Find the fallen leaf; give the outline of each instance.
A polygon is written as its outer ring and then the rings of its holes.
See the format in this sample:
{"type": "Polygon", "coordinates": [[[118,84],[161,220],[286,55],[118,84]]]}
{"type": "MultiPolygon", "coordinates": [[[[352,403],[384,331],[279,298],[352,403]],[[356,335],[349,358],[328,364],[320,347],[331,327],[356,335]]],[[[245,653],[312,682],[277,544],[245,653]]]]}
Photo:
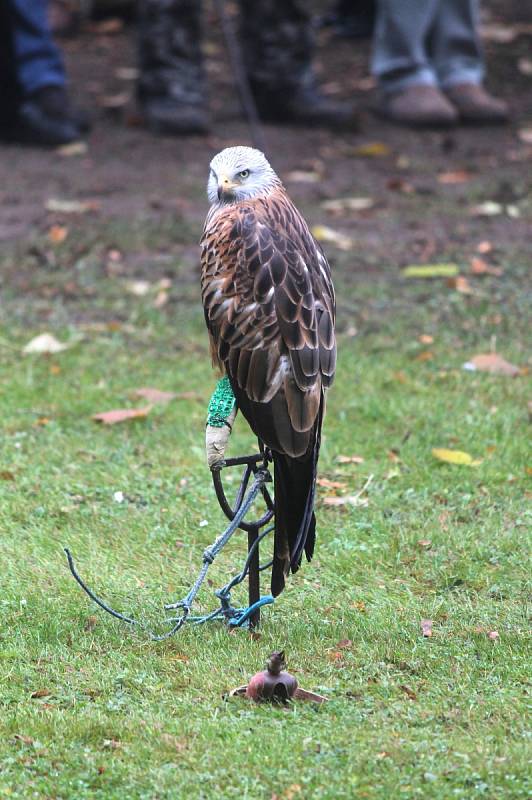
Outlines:
{"type": "Polygon", "coordinates": [[[96,626],[98,622],[98,618],[94,615],[90,615],[87,619],[84,626],[84,631],[89,632],[93,630],[96,626]]]}
{"type": "Polygon", "coordinates": [[[519,35],[519,28],[514,25],[506,25],[499,23],[480,24],[480,34],[483,39],[501,44],[506,44],[512,42],[519,35]]]}
{"type": "Polygon", "coordinates": [[[498,631],[494,630],[488,632],[488,638],[492,640],[496,640],[499,638],[499,634],[498,631]]]}
{"type": "Polygon", "coordinates": [[[463,368],[468,371],[479,371],[511,377],[516,377],[521,371],[519,367],[507,361],[497,353],[489,353],[476,355],[463,364],[463,368]]]}
{"type": "Polygon", "coordinates": [[[130,92],[120,92],[112,95],[105,95],[98,97],[96,102],[100,107],[112,112],[123,108],[130,102],[130,92]]]}
{"type": "Polygon", "coordinates": [[[4,470],[0,471],[0,480],[9,481],[15,481],[15,477],[14,473],[8,470],[4,470]]]}
{"type": "Polygon", "coordinates": [[[350,150],[351,155],[359,157],[371,157],[369,158],[387,156],[391,154],[391,149],[387,144],[380,142],[372,142],[360,145],[350,150]]]}
{"type": "Polygon", "coordinates": [[[148,281],[144,280],[138,280],[134,281],[130,281],[126,282],[125,287],[127,291],[136,296],[144,296],[148,294],[152,288],[152,284],[148,281]]]}
{"type": "Polygon", "coordinates": [[[477,246],[476,250],[481,254],[486,254],[492,251],[493,250],[493,246],[491,242],[484,240],[486,241],[481,241],[477,246]]]}
{"type": "Polygon", "coordinates": [[[339,651],[329,651],[328,656],[331,661],[342,661],[344,657],[343,653],[339,651]]]}
{"type": "Polygon", "coordinates": [[[117,409],[92,415],[93,420],[107,425],[111,425],[133,419],[144,418],[148,415],[152,408],[152,405],[140,408],[124,409],[117,409]]]}
{"type": "Polygon", "coordinates": [[[307,183],[315,183],[319,182],[322,178],[321,174],[315,171],[293,170],[286,175],[286,180],[290,182],[307,183]]]}
{"type": "Polygon", "coordinates": [[[356,455],[349,456],[341,455],[336,456],[336,461],[341,464],[345,464],[350,463],[360,464],[364,463],[364,458],[360,456],[356,455]]]}
{"type": "Polygon", "coordinates": [[[337,643],[336,648],[341,649],[349,649],[352,645],[352,640],[346,638],[341,640],[337,643]]]}
{"type": "Polygon", "coordinates": [[[354,244],[351,238],[329,227],[322,225],[317,225],[312,228],[312,234],[318,241],[330,243],[342,250],[347,251],[351,250],[354,244]]]}
{"type": "Polygon", "coordinates": [[[361,497],[358,495],[345,495],[341,496],[328,496],[323,499],[323,504],[329,506],[338,506],[349,505],[349,504],[357,506],[367,506],[369,502],[367,497],[361,497]]]}
{"type": "Polygon", "coordinates": [[[472,173],[466,170],[457,170],[455,171],[450,171],[439,174],[437,178],[438,182],[442,184],[460,184],[469,181],[473,177],[472,173]]]}
{"type": "Polygon", "coordinates": [[[453,278],[448,278],[446,283],[448,287],[454,289],[460,293],[465,294],[472,294],[473,290],[467,279],[463,276],[459,275],[453,278]]]}
{"type": "Polygon", "coordinates": [[[353,608],[355,608],[362,613],[366,613],[366,606],[363,600],[356,600],[352,605],[353,608]]]}
{"type": "Polygon", "coordinates": [[[318,485],[324,488],[334,489],[339,488],[346,488],[347,486],[346,482],[334,481],[330,480],[326,478],[319,478],[316,482],[318,485]]]}
{"type": "Polygon", "coordinates": [[[407,181],[401,178],[395,177],[389,179],[386,183],[386,188],[392,191],[395,191],[407,194],[415,193],[416,190],[414,185],[407,181]]]}
{"type": "Polygon", "coordinates": [[[417,545],[423,549],[429,549],[433,546],[431,541],[426,539],[421,539],[423,540],[418,540],[417,545]]]}
{"type": "Polygon", "coordinates": [[[443,448],[434,448],[432,451],[433,456],[439,460],[450,464],[476,466],[482,462],[478,460],[474,460],[472,456],[468,453],[463,451],[443,448]]]}
{"type": "Polygon", "coordinates": [[[420,623],[423,637],[432,637],[433,633],[432,628],[432,620],[428,619],[422,619],[420,623]]]}
{"type": "Polygon", "coordinates": [[[40,689],[35,691],[29,696],[33,699],[38,699],[38,698],[50,696],[52,694],[51,690],[45,689],[40,689]]]}
{"type": "Polygon", "coordinates": [[[164,290],[160,290],[157,294],[154,300],[153,304],[154,308],[161,308],[165,306],[168,302],[169,296],[168,292],[164,290]]]}
{"type": "Polygon", "coordinates": [[[114,739],[104,739],[103,742],[103,747],[106,748],[116,750],[121,748],[123,744],[119,741],[114,739]]]}
{"type": "Polygon", "coordinates": [[[68,229],[66,226],[58,225],[52,225],[48,232],[48,237],[49,241],[53,244],[61,244],[66,238],[68,234],[68,229]]]}
{"type": "Polygon", "coordinates": [[[164,391],[149,387],[144,387],[139,389],[138,389],[133,392],[134,396],[144,398],[150,403],[161,403],[166,404],[177,396],[173,393],[164,391]]]}
{"type": "Polygon", "coordinates": [[[518,132],[518,138],[526,144],[532,144],[532,128],[521,128],[518,132]]]}
{"type": "Polygon", "coordinates": [[[369,209],[374,206],[375,202],[372,198],[366,197],[345,197],[347,198],[342,198],[325,201],[321,203],[322,208],[331,213],[340,213],[344,211],[361,211],[369,209]]]}
{"type": "Polygon", "coordinates": [[[43,333],[34,338],[27,343],[22,352],[25,354],[51,354],[60,352],[68,348],[69,345],[60,342],[52,335],[48,333],[43,333]]]}
{"type": "Polygon", "coordinates": [[[498,215],[503,213],[504,207],[499,203],[492,201],[486,201],[471,208],[470,211],[471,214],[477,216],[493,216],[498,215]]]}
{"type": "Polygon", "coordinates": [[[425,362],[433,359],[434,357],[433,353],[430,351],[423,351],[416,355],[414,360],[420,362],[425,362]]]}
{"type": "Polygon", "coordinates": [[[70,157],[84,155],[88,152],[88,146],[86,142],[80,141],[75,141],[68,144],[62,145],[56,148],[56,153],[63,157],[70,157]]]}
{"type": "Polygon", "coordinates": [[[67,200],[56,198],[50,198],[45,203],[45,209],[50,212],[69,214],[80,214],[98,210],[99,206],[99,202],[94,200],[90,201],[67,200]]]}
{"type": "Polygon", "coordinates": [[[110,17],[101,21],[93,22],[88,26],[90,31],[98,35],[115,35],[123,31],[124,25],[124,21],[119,17],[110,17]]]}
{"type": "Polygon", "coordinates": [[[503,273],[502,269],[493,266],[489,264],[483,259],[477,257],[473,257],[470,262],[471,268],[471,273],[475,275],[481,275],[488,274],[500,277],[503,273]]]}
{"type": "Polygon", "coordinates": [[[431,335],[426,334],[422,334],[418,336],[418,340],[420,343],[428,345],[428,344],[432,344],[434,341],[434,337],[431,335]]]}
{"type": "MultiPolygon", "coordinates": [[[[399,689],[405,693],[408,697],[410,700],[415,701],[417,700],[417,695],[415,691],[410,687],[407,685],[399,685],[399,689]]],[[[428,634],[431,635],[433,634],[428,634]]]]}
{"type": "Polygon", "coordinates": [[[427,265],[411,265],[403,268],[402,273],[404,277],[415,278],[439,278],[443,277],[448,278],[458,275],[459,269],[456,264],[431,264],[427,265]]]}
{"type": "Polygon", "coordinates": [[[27,745],[31,745],[34,743],[34,739],[32,737],[24,735],[18,734],[14,734],[13,739],[27,745]]]}

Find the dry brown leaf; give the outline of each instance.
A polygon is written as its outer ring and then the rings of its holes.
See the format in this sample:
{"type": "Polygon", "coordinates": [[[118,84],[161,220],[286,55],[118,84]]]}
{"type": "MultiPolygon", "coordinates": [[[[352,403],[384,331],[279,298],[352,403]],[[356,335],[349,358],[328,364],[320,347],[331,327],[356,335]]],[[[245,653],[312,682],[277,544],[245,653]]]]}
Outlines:
{"type": "Polygon", "coordinates": [[[106,425],[111,425],[133,419],[144,418],[148,415],[152,408],[152,406],[150,405],[142,408],[124,409],[117,409],[92,415],[93,420],[106,425]]]}
{"type": "Polygon", "coordinates": [[[33,699],[38,699],[38,698],[50,696],[52,694],[51,690],[45,689],[40,689],[35,691],[29,696],[33,699]]]}
{"type": "Polygon", "coordinates": [[[410,687],[407,685],[399,685],[399,689],[400,689],[407,695],[410,700],[415,701],[417,700],[417,695],[415,691],[410,687]]]}
{"type": "Polygon", "coordinates": [[[469,181],[473,177],[472,173],[466,170],[457,170],[455,171],[450,171],[439,174],[437,178],[438,182],[442,184],[460,184],[469,181]]]}
{"type": "Polygon", "coordinates": [[[407,194],[415,193],[416,190],[414,185],[407,181],[401,178],[395,177],[389,179],[386,183],[386,188],[392,191],[395,191],[407,194]]]}
{"type": "Polygon", "coordinates": [[[113,739],[104,739],[103,742],[103,747],[106,748],[114,750],[120,749],[122,747],[122,743],[120,741],[113,739]]]}
{"type": "Polygon", "coordinates": [[[0,471],[0,480],[9,481],[15,481],[15,477],[14,473],[8,470],[4,470],[0,471]]]}
{"type": "Polygon", "coordinates": [[[34,741],[34,739],[29,736],[18,734],[14,734],[13,739],[27,745],[32,745],[34,741]]]}
{"type": "Polygon", "coordinates": [[[84,626],[84,631],[89,632],[93,630],[96,626],[98,622],[98,618],[94,615],[90,615],[87,619],[84,626]]]}
{"type": "Polygon", "coordinates": [[[434,354],[430,351],[425,351],[421,352],[415,356],[414,360],[420,362],[425,362],[433,359],[434,358],[434,354]]]}
{"type": "Polygon", "coordinates": [[[124,28],[124,20],[119,17],[110,17],[101,21],[93,22],[88,26],[91,33],[99,35],[115,35],[122,32],[124,28]]]}
{"type": "Polygon", "coordinates": [[[495,267],[489,264],[482,258],[475,257],[470,260],[471,269],[471,273],[475,275],[481,275],[488,274],[500,277],[503,273],[502,268],[495,267]]]}
{"type": "Polygon", "coordinates": [[[479,371],[511,377],[515,377],[521,373],[520,368],[504,359],[503,357],[496,353],[490,353],[486,354],[480,354],[476,355],[463,365],[464,369],[470,371],[479,371]]]}
{"type": "Polygon", "coordinates": [[[360,464],[364,463],[364,458],[360,456],[356,455],[349,456],[341,455],[337,455],[336,459],[338,463],[343,464],[351,463],[360,464]]]}
{"type": "Polygon", "coordinates": [[[432,620],[428,619],[422,619],[420,623],[423,637],[432,637],[433,633],[432,628],[432,620]]]}
{"type": "Polygon", "coordinates": [[[51,243],[56,245],[62,243],[67,237],[68,233],[68,229],[66,226],[58,225],[59,224],[51,226],[48,232],[48,238],[51,243]]]}
{"type": "Polygon", "coordinates": [[[346,488],[347,486],[346,482],[337,481],[333,481],[326,478],[320,478],[315,482],[320,486],[324,488],[337,489],[346,488]]]}
{"type": "Polygon", "coordinates": [[[460,293],[465,294],[472,294],[473,290],[468,280],[463,276],[459,275],[452,278],[448,278],[446,282],[448,287],[454,289],[460,293]]]}
{"type": "Polygon", "coordinates": [[[340,650],[345,649],[349,649],[352,645],[352,640],[346,638],[341,640],[337,643],[336,648],[340,650]]]}
{"type": "Polygon", "coordinates": [[[133,393],[134,396],[143,398],[150,403],[161,403],[166,404],[177,396],[173,393],[164,391],[151,387],[143,387],[135,390],[133,393]]]}
{"type": "Polygon", "coordinates": [[[431,344],[434,342],[434,337],[431,335],[425,334],[421,334],[418,338],[419,342],[426,345],[431,344]]]}
{"type": "Polygon", "coordinates": [[[481,254],[486,254],[492,251],[493,250],[493,246],[491,242],[486,240],[484,240],[478,243],[476,250],[481,254]]]}
{"type": "Polygon", "coordinates": [[[492,640],[496,640],[499,638],[499,634],[498,631],[494,630],[488,632],[488,638],[492,640]]]}

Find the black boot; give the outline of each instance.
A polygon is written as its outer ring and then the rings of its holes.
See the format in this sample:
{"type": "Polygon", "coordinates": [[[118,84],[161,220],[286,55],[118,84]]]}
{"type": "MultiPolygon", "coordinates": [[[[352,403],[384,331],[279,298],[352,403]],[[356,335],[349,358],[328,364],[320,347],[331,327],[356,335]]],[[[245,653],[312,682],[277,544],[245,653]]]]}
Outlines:
{"type": "Polygon", "coordinates": [[[137,89],[137,97],[147,125],[153,132],[161,134],[182,135],[208,132],[209,122],[201,48],[201,4],[199,0],[141,0],[139,7],[139,54],[140,74],[137,89]]]}
{"type": "Polygon", "coordinates": [[[295,0],[263,0],[256,2],[241,0],[241,38],[244,60],[260,116],[266,121],[282,122],[305,125],[322,125],[335,128],[353,128],[357,125],[354,112],[350,105],[333,102],[319,93],[312,69],[312,58],[314,43],[309,15],[302,2],[295,0]]]}
{"type": "Polygon", "coordinates": [[[30,144],[56,146],[69,143],[78,140],[91,128],[87,115],[83,112],[72,107],[64,86],[48,86],[40,89],[21,101],[16,114],[16,121],[12,133],[12,138],[17,141],[30,144]]]}
{"type": "Polygon", "coordinates": [[[309,125],[322,126],[336,129],[351,130],[357,129],[358,123],[354,109],[350,104],[331,101],[320,93],[313,82],[296,85],[280,86],[273,88],[250,81],[260,118],[267,122],[287,123],[297,125],[309,125]]]}

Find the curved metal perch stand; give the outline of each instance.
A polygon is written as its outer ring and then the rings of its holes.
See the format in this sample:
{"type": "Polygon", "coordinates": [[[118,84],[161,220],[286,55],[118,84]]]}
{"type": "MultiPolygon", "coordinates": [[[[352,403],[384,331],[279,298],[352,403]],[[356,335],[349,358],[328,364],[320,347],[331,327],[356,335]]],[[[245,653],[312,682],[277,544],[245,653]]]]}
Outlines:
{"type": "MultiPolygon", "coordinates": [[[[164,619],[172,628],[161,635],[147,630],[151,639],[159,641],[174,635],[187,621],[197,624],[220,618],[233,627],[256,627],[260,619],[260,607],[274,602],[272,595],[260,596],[260,572],[269,568],[273,561],[261,565],[259,559],[259,544],[273,529],[273,501],[266,487],[271,478],[268,468],[269,454],[259,442],[261,452],[257,454],[227,459],[222,467],[212,468],[211,473],[214,487],[219,504],[229,521],[227,528],[203,554],[203,564],[193,585],[186,596],[179,601],[164,605],[165,611],[178,610],[179,614],[164,619]],[[194,601],[213,561],[238,528],[248,533],[248,554],[242,570],[226,584],[214,592],[221,605],[213,611],[203,616],[192,616],[190,612],[194,601]],[[228,501],[222,480],[223,469],[236,466],[245,466],[234,505],[228,501]],[[231,590],[243,581],[248,576],[249,605],[243,608],[236,608],[231,605],[231,590]],[[252,522],[244,520],[259,492],[263,497],[267,508],[262,516],[252,522]],[[252,485],[248,488],[251,476],[255,476],[252,485]]],[[[90,598],[106,612],[128,624],[141,626],[140,622],[115,610],[99,598],[84,582],[77,571],[70,551],[65,548],[68,564],[73,577],[90,598]]]]}

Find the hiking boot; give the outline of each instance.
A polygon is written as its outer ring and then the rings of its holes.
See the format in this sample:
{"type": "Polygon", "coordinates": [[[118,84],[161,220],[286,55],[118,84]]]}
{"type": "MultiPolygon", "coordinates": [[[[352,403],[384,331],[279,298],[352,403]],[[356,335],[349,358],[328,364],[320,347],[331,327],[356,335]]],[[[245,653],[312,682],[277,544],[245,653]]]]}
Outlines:
{"type": "Polygon", "coordinates": [[[415,127],[450,127],[458,122],[458,114],[456,110],[437,87],[430,85],[419,85],[410,86],[400,91],[383,94],[378,111],[380,115],[393,122],[403,125],[415,127]]]}
{"type": "Polygon", "coordinates": [[[161,135],[171,135],[175,136],[197,134],[206,134],[209,129],[209,115],[205,105],[189,104],[182,104],[170,97],[152,97],[141,102],[142,111],[148,127],[152,132],[161,135]]]}
{"type": "Polygon", "coordinates": [[[502,124],[509,120],[509,110],[507,104],[503,101],[490,95],[481,85],[473,83],[463,83],[450,86],[444,90],[446,95],[457,111],[461,119],[465,122],[481,124],[502,124]]]}
{"type": "Polygon", "coordinates": [[[346,103],[334,102],[323,96],[315,87],[302,85],[297,86],[269,88],[251,80],[251,85],[260,118],[266,122],[274,122],[298,125],[314,125],[335,129],[354,130],[358,129],[358,121],[352,106],[346,103]]]}

